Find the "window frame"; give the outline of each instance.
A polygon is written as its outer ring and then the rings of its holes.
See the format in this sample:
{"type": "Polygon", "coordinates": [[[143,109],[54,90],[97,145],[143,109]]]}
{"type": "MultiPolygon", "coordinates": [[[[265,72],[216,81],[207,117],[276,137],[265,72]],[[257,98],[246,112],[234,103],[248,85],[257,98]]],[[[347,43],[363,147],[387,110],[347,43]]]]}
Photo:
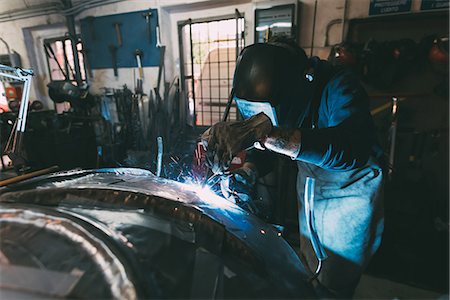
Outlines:
{"type": "MultiPolygon", "coordinates": [[[[69,61],[66,54],[65,42],[68,40],[71,41],[70,37],[66,35],[58,37],[44,39],[43,44],[43,48],[47,44],[50,46],[58,41],[63,43],[64,59],[64,65],[61,66],[68,75],[70,81],[75,82],[75,78],[71,79],[69,70],[69,61]]],[[[83,64],[80,64],[80,70],[82,69],[84,72],[84,79],[82,76],[81,78],[82,83],[87,82],[87,78],[86,65],[85,63],[86,57],[82,51],[77,51],[83,58],[83,64]]],[[[47,64],[47,70],[49,75],[50,81],[57,82],[67,81],[66,79],[56,80],[52,78],[52,71],[50,67],[50,59],[45,52],[47,64]]],[[[77,35],[77,44],[81,43],[83,49],[85,49],[80,35],[77,35]]]]}

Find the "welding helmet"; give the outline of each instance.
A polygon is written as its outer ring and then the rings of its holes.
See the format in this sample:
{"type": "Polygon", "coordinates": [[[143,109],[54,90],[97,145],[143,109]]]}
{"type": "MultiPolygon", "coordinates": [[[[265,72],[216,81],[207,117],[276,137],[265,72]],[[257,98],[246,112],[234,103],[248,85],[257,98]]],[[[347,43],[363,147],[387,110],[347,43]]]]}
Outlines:
{"type": "Polygon", "coordinates": [[[260,112],[264,112],[271,119],[274,126],[286,126],[301,123],[306,114],[309,103],[308,84],[313,81],[313,75],[304,73],[308,67],[308,60],[304,51],[298,46],[281,43],[270,43],[268,44],[253,44],[243,49],[237,61],[233,82],[232,96],[241,115],[246,119],[260,112]]]}

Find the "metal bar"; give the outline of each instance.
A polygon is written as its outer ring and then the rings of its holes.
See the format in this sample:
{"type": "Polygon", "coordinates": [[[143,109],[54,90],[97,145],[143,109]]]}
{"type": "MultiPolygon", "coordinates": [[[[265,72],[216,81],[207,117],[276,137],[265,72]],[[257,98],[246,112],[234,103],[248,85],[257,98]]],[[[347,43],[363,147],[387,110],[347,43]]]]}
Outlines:
{"type": "MultiPolygon", "coordinates": [[[[204,123],[204,109],[203,100],[204,96],[203,89],[203,75],[201,72],[201,78],[199,78],[199,81],[201,93],[201,97],[200,101],[201,105],[201,112],[202,126],[204,123]]],[[[199,61],[200,67],[202,66],[202,62],[201,51],[199,47],[199,61]]],[[[200,41],[200,31],[198,31],[198,38],[200,41]]]]}
{"type": "Polygon", "coordinates": [[[390,142],[389,161],[389,169],[388,173],[389,179],[392,179],[393,168],[395,160],[395,148],[396,144],[397,124],[398,104],[398,100],[396,97],[392,97],[392,109],[390,134],[391,134],[390,142]]]}
{"type": "Polygon", "coordinates": [[[35,177],[46,174],[58,171],[60,167],[56,166],[52,166],[52,167],[45,169],[40,170],[22,175],[7,179],[0,181],[0,187],[19,182],[35,177]]]}
{"type": "Polygon", "coordinates": [[[343,12],[342,23],[342,29],[341,38],[341,42],[344,42],[345,34],[345,24],[347,16],[348,1],[346,0],[344,0],[343,12]]]}
{"type": "MultiPolygon", "coordinates": [[[[234,38],[232,39],[221,39],[219,38],[213,41],[218,42],[216,41],[222,42],[233,41],[234,43],[235,39],[234,38]]],[[[206,44],[209,42],[197,42],[192,44],[194,44],[195,45],[206,44]]]]}
{"type": "Polygon", "coordinates": [[[163,140],[161,136],[160,136],[158,137],[157,138],[157,146],[158,150],[157,155],[157,163],[156,176],[160,177],[161,175],[162,166],[163,154],[163,140]]]}
{"type": "MultiPolygon", "coordinates": [[[[17,119],[16,119],[11,130],[11,132],[8,138],[5,148],[3,149],[2,156],[6,153],[7,154],[13,151],[15,143],[15,138],[16,134],[15,134],[17,127],[17,123],[18,123],[17,119]]],[[[3,161],[3,156],[2,159],[3,161]]]]}
{"type": "MultiPolygon", "coordinates": [[[[230,88],[230,63],[229,58],[230,44],[231,43],[227,42],[227,83],[229,90],[230,88]]],[[[228,35],[227,36],[228,38],[228,35]]],[[[228,104],[228,101],[227,102],[228,104]]]]}
{"type": "Polygon", "coordinates": [[[30,89],[31,75],[27,75],[28,80],[25,81],[24,86],[21,102],[19,110],[18,121],[18,126],[17,131],[21,132],[25,132],[25,127],[28,108],[29,96],[30,89]]]}
{"type": "Polygon", "coordinates": [[[189,29],[190,45],[191,65],[191,73],[192,77],[191,82],[192,96],[194,103],[193,108],[194,106],[193,127],[195,128],[197,122],[196,107],[195,87],[194,65],[194,56],[193,52],[192,35],[192,21],[193,20],[189,19],[189,29]]]}
{"type": "Polygon", "coordinates": [[[317,0],[315,0],[314,13],[313,24],[312,35],[311,42],[310,55],[312,58],[314,45],[315,29],[316,23],[317,7],[317,0]]]}
{"type": "MultiPolygon", "coordinates": [[[[217,43],[217,56],[218,74],[218,89],[219,105],[221,102],[221,79],[220,56],[220,41],[219,43],[220,37],[220,31],[217,31],[217,38],[218,36],[217,43]]],[[[210,99],[210,103],[212,104],[212,99],[210,99]]],[[[220,117],[220,108],[219,110],[219,119],[220,117]]]]}
{"type": "Polygon", "coordinates": [[[235,40],[236,46],[236,59],[238,58],[239,52],[239,20],[239,12],[236,8],[235,10],[235,14],[236,26],[236,42],[235,40]]]}
{"type": "MultiPolygon", "coordinates": [[[[78,86],[80,86],[82,82],[81,76],[80,67],[77,48],[76,47],[77,41],[77,37],[76,33],[74,16],[72,15],[67,15],[66,19],[67,29],[68,27],[69,38],[71,41],[71,43],[73,58],[75,73],[75,82],[76,80],[78,86]]],[[[72,9],[72,1],[70,0],[64,0],[63,5],[64,3],[65,9],[72,9]]]]}
{"type": "Polygon", "coordinates": [[[24,83],[21,101],[19,110],[18,119],[18,124],[17,131],[22,132],[24,132],[25,114],[24,116],[26,109],[27,111],[28,101],[29,83],[30,82],[26,81],[24,83]]]}
{"type": "MultiPolygon", "coordinates": [[[[74,75],[74,73],[73,72],[69,73],[69,65],[68,58],[66,50],[65,40],[64,39],[59,41],[62,43],[63,54],[64,56],[64,60],[65,74],[67,74],[67,77],[63,75],[65,77],[68,79],[70,79],[70,75],[71,73],[73,77],[74,75]]],[[[55,59],[57,62],[57,58],[55,54],[55,59]]],[[[56,44],[55,42],[55,46],[56,48],[56,44]]],[[[73,79],[75,79],[74,77],[73,79]]]]}
{"type": "Polygon", "coordinates": [[[25,81],[24,78],[18,77],[20,76],[13,75],[6,73],[1,73],[0,71],[0,76],[9,78],[21,81],[25,81]]]}
{"type": "Polygon", "coordinates": [[[187,78],[185,69],[188,64],[184,62],[184,46],[183,41],[184,31],[183,29],[185,25],[180,25],[179,23],[178,28],[178,38],[179,46],[180,66],[182,66],[181,73],[181,89],[184,90],[185,90],[185,81],[187,78]]]}
{"type": "Polygon", "coordinates": [[[0,71],[7,71],[14,72],[16,71],[16,67],[7,66],[7,65],[0,64],[0,71]]]}
{"type": "MultiPolygon", "coordinates": [[[[212,57],[210,55],[211,44],[210,33],[210,24],[208,24],[207,27],[208,45],[208,52],[209,60],[208,62],[209,76],[211,76],[211,61],[212,57]]],[[[212,94],[212,85],[210,80],[209,85],[209,92],[210,90],[209,97],[210,97],[209,101],[209,105],[211,108],[212,98],[211,100],[212,94]]],[[[210,124],[207,125],[212,125],[212,110],[210,110],[210,124]]],[[[204,123],[203,125],[205,125],[204,123]]]]}
{"type": "Polygon", "coordinates": [[[222,121],[226,122],[225,121],[227,120],[231,106],[232,100],[233,102],[234,93],[234,89],[232,88],[229,95],[228,101],[226,105],[225,111],[224,112],[222,121]]]}
{"type": "MultiPolygon", "coordinates": [[[[193,20],[191,20],[191,24],[206,23],[208,23],[220,21],[227,20],[235,18],[235,14],[230,14],[226,15],[223,15],[219,17],[210,17],[200,18],[193,20]]],[[[187,22],[183,22],[181,23],[187,24],[189,23],[189,19],[187,22]]]]}

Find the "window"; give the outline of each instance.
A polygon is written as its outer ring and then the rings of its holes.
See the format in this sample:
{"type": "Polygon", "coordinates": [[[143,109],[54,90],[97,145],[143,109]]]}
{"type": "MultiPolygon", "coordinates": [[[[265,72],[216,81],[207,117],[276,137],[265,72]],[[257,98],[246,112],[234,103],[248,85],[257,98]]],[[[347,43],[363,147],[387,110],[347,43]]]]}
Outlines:
{"type": "MultiPolygon", "coordinates": [[[[192,119],[192,125],[201,126],[209,126],[221,120],[225,110],[232,84],[237,55],[244,46],[244,17],[238,16],[216,20],[210,20],[203,22],[186,22],[180,29],[182,41],[183,77],[185,81],[184,86],[186,90],[189,115],[192,119]]],[[[229,119],[236,120],[238,112],[233,102],[230,110],[229,119]]]]}
{"type": "MultiPolygon", "coordinates": [[[[67,79],[71,81],[75,81],[74,55],[72,49],[72,43],[69,37],[60,37],[62,38],[48,39],[44,41],[44,46],[46,53],[50,77],[51,81],[63,81],[67,79]]],[[[86,81],[86,75],[83,51],[83,47],[80,39],[78,39],[77,45],[78,56],[82,81],[86,81]]]]}

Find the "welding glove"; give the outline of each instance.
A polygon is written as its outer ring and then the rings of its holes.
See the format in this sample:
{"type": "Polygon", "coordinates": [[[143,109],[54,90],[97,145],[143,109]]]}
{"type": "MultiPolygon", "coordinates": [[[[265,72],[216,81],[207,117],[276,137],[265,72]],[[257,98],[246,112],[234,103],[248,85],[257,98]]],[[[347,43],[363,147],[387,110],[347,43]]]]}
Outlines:
{"type": "Polygon", "coordinates": [[[272,130],[272,123],[269,117],[263,113],[260,113],[244,121],[228,122],[220,122],[214,125],[204,132],[201,137],[202,143],[206,150],[206,164],[211,169],[214,174],[223,173],[229,169],[233,157],[243,150],[247,149],[264,140],[272,130]]]}
{"type": "Polygon", "coordinates": [[[253,201],[255,197],[256,193],[255,189],[256,181],[257,177],[256,172],[249,167],[244,166],[235,170],[234,170],[227,176],[227,180],[221,180],[221,190],[224,197],[250,212],[258,215],[258,210],[253,201]]]}

